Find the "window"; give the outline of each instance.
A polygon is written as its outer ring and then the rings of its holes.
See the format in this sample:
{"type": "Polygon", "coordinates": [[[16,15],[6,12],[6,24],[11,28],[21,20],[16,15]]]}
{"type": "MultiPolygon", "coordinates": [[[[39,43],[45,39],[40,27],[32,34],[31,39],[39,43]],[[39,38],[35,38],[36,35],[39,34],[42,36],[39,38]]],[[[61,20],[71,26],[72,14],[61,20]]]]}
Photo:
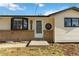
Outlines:
{"type": "Polygon", "coordinates": [[[65,26],[67,27],[71,26],[71,19],[69,18],[65,18],[64,22],[65,20],[65,26]]]}
{"type": "Polygon", "coordinates": [[[13,24],[13,29],[18,30],[22,29],[22,20],[20,19],[14,19],[13,24]]]}
{"type": "Polygon", "coordinates": [[[75,26],[73,27],[78,26],[79,26],[79,19],[72,19],[72,26],[75,26]]]}
{"type": "Polygon", "coordinates": [[[11,23],[11,29],[14,30],[28,30],[28,19],[26,18],[12,18],[11,23]]]}
{"type": "Polygon", "coordinates": [[[79,27],[79,18],[65,18],[64,21],[64,26],[67,27],[79,27]]]}
{"type": "Polygon", "coordinates": [[[28,30],[28,20],[24,19],[23,18],[22,25],[22,29],[27,30],[28,30]]]}

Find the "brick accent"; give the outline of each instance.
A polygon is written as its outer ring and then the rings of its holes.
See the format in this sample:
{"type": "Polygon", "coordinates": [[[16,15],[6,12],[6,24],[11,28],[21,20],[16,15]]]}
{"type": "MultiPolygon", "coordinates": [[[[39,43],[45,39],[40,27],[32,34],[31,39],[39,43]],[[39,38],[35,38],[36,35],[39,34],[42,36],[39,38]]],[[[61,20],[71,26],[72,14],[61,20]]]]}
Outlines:
{"type": "Polygon", "coordinates": [[[51,43],[54,42],[54,34],[53,30],[44,30],[44,40],[45,40],[51,43]]]}
{"type": "Polygon", "coordinates": [[[32,30],[19,31],[13,31],[4,30],[0,31],[0,41],[17,41],[30,40],[34,39],[34,31],[32,30]]]}

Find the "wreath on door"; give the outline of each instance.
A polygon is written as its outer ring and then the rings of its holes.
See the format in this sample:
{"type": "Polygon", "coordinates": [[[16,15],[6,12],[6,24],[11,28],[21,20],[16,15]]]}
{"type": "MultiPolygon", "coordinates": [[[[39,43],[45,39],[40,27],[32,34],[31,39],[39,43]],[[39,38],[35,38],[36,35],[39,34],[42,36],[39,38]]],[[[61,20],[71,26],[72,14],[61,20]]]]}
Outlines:
{"type": "Polygon", "coordinates": [[[52,26],[50,23],[47,23],[45,26],[46,29],[49,30],[53,27],[52,26]]]}

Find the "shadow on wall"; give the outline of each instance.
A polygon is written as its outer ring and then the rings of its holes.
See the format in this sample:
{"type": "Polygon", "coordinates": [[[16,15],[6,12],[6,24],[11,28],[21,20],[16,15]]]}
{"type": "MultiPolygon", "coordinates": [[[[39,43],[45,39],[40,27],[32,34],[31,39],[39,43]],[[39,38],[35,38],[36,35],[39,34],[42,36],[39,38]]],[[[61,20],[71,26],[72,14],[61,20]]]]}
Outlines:
{"type": "Polygon", "coordinates": [[[62,26],[58,26],[56,27],[55,27],[57,31],[61,31],[59,33],[70,35],[79,35],[79,28],[77,27],[66,27],[62,26]]]}

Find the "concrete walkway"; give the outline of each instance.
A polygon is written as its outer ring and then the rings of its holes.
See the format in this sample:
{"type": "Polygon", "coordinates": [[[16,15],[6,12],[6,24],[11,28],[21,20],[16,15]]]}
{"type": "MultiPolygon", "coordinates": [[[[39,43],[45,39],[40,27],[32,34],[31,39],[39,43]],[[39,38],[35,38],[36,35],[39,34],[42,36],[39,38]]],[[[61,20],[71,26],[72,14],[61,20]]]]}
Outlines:
{"type": "MultiPolygon", "coordinates": [[[[28,40],[27,42],[21,43],[14,43],[16,42],[12,43],[4,43],[0,44],[0,48],[7,48],[20,47],[26,47],[27,43],[28,44],[28,40]]],[[[35,46],[33,47],[38,46],[46,46],[50,45],[46,42],[48,41],[31,41],[29,45],[28,46],[28,47],[31,46],[35,46]]]]}
{"type": "Polygon", "coordinates": [[[26,44],[28,43],[23,43],[11,44],[7,44],[3,43],[5,44],[0,44],[0,48],[8,48],[19,47],[26,47],[26,44]]]}
{"type": "Polygon", "coordinates": [[[29,45],[30,46],[49,46],[49,43],[46,41],[31,41],[29,45]]]}

